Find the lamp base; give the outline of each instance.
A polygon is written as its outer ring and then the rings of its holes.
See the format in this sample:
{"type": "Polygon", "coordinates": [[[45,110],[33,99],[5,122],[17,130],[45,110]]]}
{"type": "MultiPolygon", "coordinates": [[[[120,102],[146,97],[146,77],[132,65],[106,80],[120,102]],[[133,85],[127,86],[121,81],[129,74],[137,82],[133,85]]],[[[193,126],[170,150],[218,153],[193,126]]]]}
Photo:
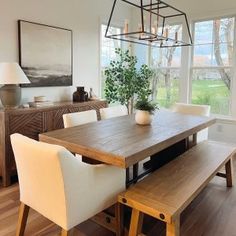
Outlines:
{"type": "Polygon", "coordinates": [[[14,108],[19,106],[20,105],[21,97],[21,87],[20,89],[19,85],[11,84],[7,85],[5,85],[0,88],[0,97],[2,104],[5,108],[14,108]]]}

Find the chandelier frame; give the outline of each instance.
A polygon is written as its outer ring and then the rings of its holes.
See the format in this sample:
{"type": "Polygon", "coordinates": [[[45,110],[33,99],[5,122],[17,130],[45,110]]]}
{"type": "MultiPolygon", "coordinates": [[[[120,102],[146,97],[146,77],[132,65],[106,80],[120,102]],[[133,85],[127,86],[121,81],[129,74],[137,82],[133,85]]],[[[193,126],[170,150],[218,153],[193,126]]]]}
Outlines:
{"type": "MultiPolygon", "coordinates": [[[[163,48],[174,47],[191,46],[193,43],[188,20],[186,13],[166,3],[161,0],[150,0],[149,4],[144,4],[144,0],[140,0],[140,5],[137,4],[129,0],[114,0],[110,16],[108,22],[105,34],[105,37],[112,39],[119,40],[131,43],[135,43],[143,45],[158,47],[163,48]],[[118,1],[126,3],[136,8],[140,8],[141,19],[141,23],[137,31],[126,32],[123,32],[119,34],[109,34],[109,28],[111,27],[111,23],[114,13],[118,1]],[[183,17],[187,28],[187,32],[188,42],[183,41],[178,39],[178,34],[173,38],[169,37],[167,29],[165,29],[167,19],[176,17],[183,17]],[[148,29],[146,28],[144,15],[146,12],[149,16],[150,25],[149,25],[148,29]],[[158,32],[153,32],[152,24],[152,20],[155,16],[157,20],[156,31],[158,32]],[[163,9],[169,9],[173,14],[162,14],[163,9]],[[169,45],[164,44],[168,42],[173,44],[169,45]],[[162,30],[158,30],[158,26],[160,29],[162,30]]],[[[128,26],[126,27],[126,31],[128,31],[128,26]]]]}

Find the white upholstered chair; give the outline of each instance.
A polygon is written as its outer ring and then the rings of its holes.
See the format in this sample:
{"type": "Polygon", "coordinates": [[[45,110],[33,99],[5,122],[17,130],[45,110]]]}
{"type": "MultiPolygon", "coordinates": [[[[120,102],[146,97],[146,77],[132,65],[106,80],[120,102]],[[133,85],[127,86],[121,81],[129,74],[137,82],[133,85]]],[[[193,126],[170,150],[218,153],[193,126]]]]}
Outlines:
{"type": "MultiPolygon", "coordinates": [[[[209,116],[210,114],[210,106],[208,105],[199,105],[191,104],[179,103],[175,103],[172,109],[175,112],[179,112],[185,114],[195,115],[204,116],[209,116]]],[[[208,139],[208,129],[204,129],[197,134],[197,138],[198,142],[200,142],[208,139]]]]}
{"type": "MultiPolygon", "coordinates": [[[[112,118],[122,116],[128,115],[128,110],[126,106],[122,105],[116,105],[118,106],[114,106],[105,108],[101,108],[100,111],[101,120],[109,119],[112,118]]],[[[139,164],[138,163],[133,166],[133,175],[135,178],[138,174],[138,168],[139,164]]],[[[131,168],[127,168],[126,170],[126,174],[128,181],[129,179],[130,172],[129,169],[131,168]]]]}
{"type": "Polygon", "coordinates": [[[98,165],[89,165],[82,162],[63,147],[55,145],[39,142],[18,134],[12,134],[11,140],[16,162],[19,180],[20,194],[20,201],[21,201],[17,231],[16,235],[24,235],[24,231],[26,224],[28,212],[30,208],[35,210],[61,227],[62,231],[61,235],[69,235],[75,226],[114,204],[117,200],[117,194],[125,189],[125,170],[112,166],[102,164],[98,165]]]}
{"type": "MultiPolygon", "coordinates": [[[[96,110],[87,110],[89,111],[77,112],[73,113],[63,114],[63,118],[64,128],[68,128],[71,127],[85,124],[98,121],[97,120],[97,115],[96,110]]],[[[82,159],[82,157],[80,154],[76,154],[76,157],[82,159]]]]}
{"type": "Polygon", "coordinates": [[[64,127],[66,128],[75,126],[97,121],[97,117],[96,110],[89,110],[87,111],[79,112],[64,114],[63,117],[64,127]]]}
{"type": "Polygon", "coordinates": [[[104,120],[102,119],[107,119],[111,118],[116,117],[127,115],[128,115],[128,111],[126,107],[127,106],[122,105],[118,105],[118,106],[109,107],[105,108],[101,108],[100,111],[101,119],[104,120]]]}

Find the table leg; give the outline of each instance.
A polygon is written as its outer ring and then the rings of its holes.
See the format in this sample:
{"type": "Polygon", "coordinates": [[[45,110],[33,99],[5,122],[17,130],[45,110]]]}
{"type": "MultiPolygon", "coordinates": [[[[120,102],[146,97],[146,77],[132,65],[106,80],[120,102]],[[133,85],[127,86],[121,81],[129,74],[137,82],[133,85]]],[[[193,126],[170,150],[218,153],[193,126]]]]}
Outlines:
{"type": "Polygon", "coordinates": [[[126,182],[127,184],[130,180],[130,168],[128,168],[130,167],[126,168],[126,182]]]}
{"type": "Polygon", "coordinates": [[[187,149],[189,149],[196,145],[197,145],[197,133],[196,133],[192,135],[191,138],[189,136],[188,141],[188,145],[187,149]]]}
{"type": "Polygon", "coordinates": [[[166,164],[177,157],[182,154],[187,150],[187,145],[186,147],[187,142],[186,139],[183,140],[163,150],[158,153],[151,156],[151,160],[150,167],[154,169],[154,170],[159,168],[166,164]]]}
{"type": "MultiPolygon", "coordinates": [[[[133,165],[133,180],[134,180],[138,177],[139,163],[135,163],[137,164],[133,165]]],[[[135,182],[137,182],[136,180],[135,182]]]]}

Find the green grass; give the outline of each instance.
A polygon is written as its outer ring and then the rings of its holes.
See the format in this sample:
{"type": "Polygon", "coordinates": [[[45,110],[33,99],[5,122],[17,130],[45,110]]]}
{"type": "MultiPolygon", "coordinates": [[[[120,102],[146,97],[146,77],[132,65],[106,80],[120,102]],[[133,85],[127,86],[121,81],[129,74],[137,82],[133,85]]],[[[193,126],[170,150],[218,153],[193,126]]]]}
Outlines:
{"type": "Polygon", "coordinates": [[[223,81],[217,80],[194,80],[193,82],[192,99],[192,103],[195,104],[206,104],[211,106],[211,113],[217,114],[228,115],[229,113],[229,102],[230,92],[226,86],[225,85],[223,81]]]}
{"type": "MultiPolygon", "coordinates": [[[[230,92],[225,85],[223,81],[219,80],[205,79],[207,80],[192,80],[192,104],[203,104],[211,106],[211,113],[218,114],[227,115],[229,114],[230,104],[229,105],[230,92]]],[[[170,108],[174,103],[179,101],[179,79],[172,79],[171,84],[171,95],[169,99],[167,99],[166,90],[164,79],[160,79],[158,84],[158,88],[157,101],[160,107],[170,108]]],[[[105,98],[103,89],[102,88],[103,94],[102,92],[102,97],[105,98]]],[[[104,89],[104,79],[102,86],[104,89]]]]}
{"type": "MultiPolygon", "coordinates": [[[[211,106],[211,112],[216,114],[229,115],[229,99],[230,93],[223,81],[217,80],[207,79],[209,80],[192,80],[192,104],[205,104],[211,106]]],[[[179,100],[179,82],[176,78],[176,80],[172,80],[171,89],[171,95],[170,99],[166,99],[166,90],[165,86],[164,81],[160,81],[158,85],[158,91],[157,100],[160,106],[168,108],[172,105],[179,100]]]]}
{"type": "Polygon", "coordinates": [[[169,108],[170,107],[176,102],[179,100],[179,80],[177,79],[173,80],[172,81],[170,91],[170,97],[171,98],[167,99],[167,91],[164,83],[164,79],[163,81],[162,79],[158,85],[157,101],[160,106],[163,107],[169,108]]]}

